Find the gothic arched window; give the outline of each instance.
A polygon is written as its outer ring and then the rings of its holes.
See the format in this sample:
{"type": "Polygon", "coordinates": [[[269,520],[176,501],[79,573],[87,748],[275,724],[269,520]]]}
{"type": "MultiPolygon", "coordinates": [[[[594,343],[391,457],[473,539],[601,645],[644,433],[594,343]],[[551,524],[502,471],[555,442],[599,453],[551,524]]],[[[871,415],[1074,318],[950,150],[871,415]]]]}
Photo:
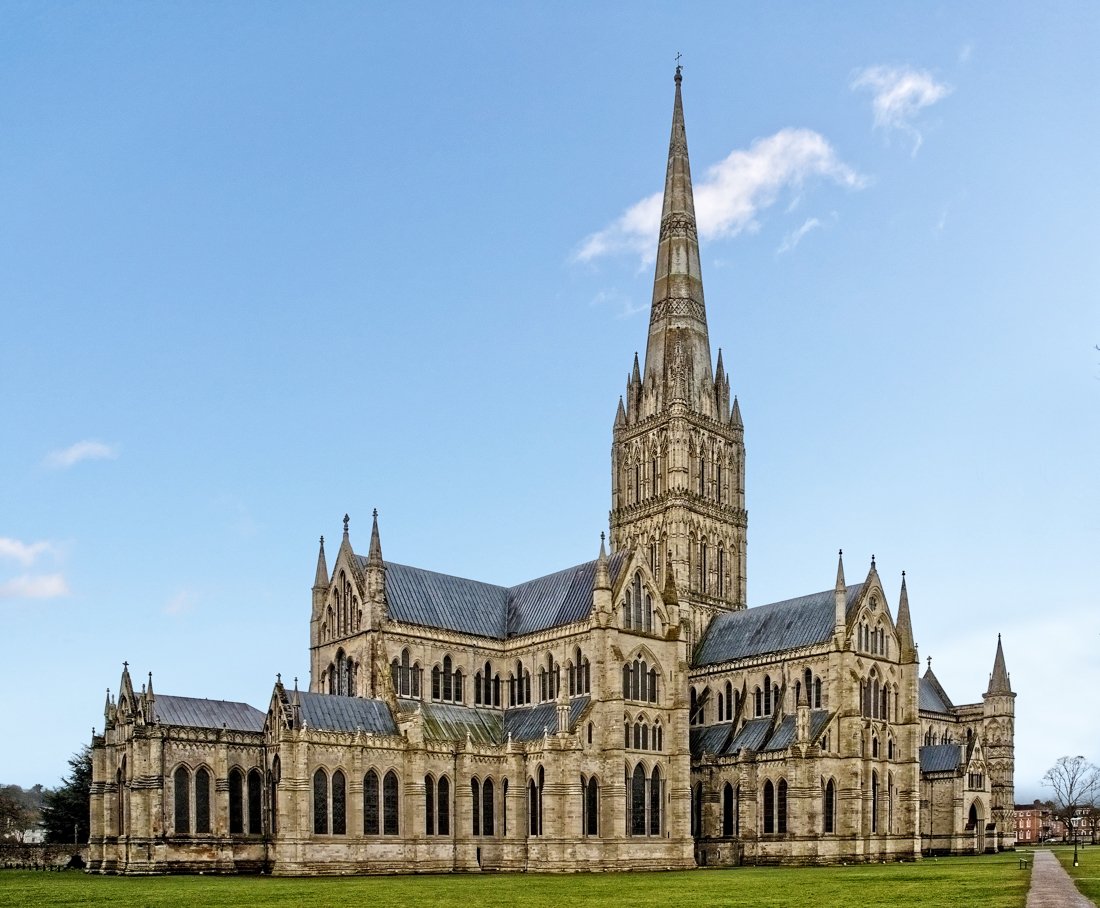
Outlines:
{"type": "Polygon", "coordinates": [[[191,832],[190,821],[190,786],[191,778],[189,769],[181,764],[175,771],[173,775],[174,801],[174,831],[178,834],[191,832]]]}
{"type": "Polygon", "coordinates": [[[239,768],[233,768],[229,774],[229,834],[244,834],[244,774],[239,768]]]}
{"type": "Polygon", "coordinates": [[[380,830],[379,815],[380,800],[379,793],[379,777],[376,771],[372,769],[365,774],[363,789],[364,821],[363,831],[365,835],[378,835],[380,830]]]}
{"type": "Polygon", "coordinates": [[[319,835],[329,834],[328,814],[328,779],[327,774],[323,768],[319,768],[314,772],[313,783],[313,802],[314,834],[319,835]]]}
{"type": "Polygon", "coordinates": [[[392,771],[387,772],[383,780],[383,834],[388,835],[399,835],[399,787],[397,775],[392,771]]]}
{"type": "Polygon", "coordinates": [[[195,833],[211,833],[211,813],[210,809],[211,789],[211,774],[205,767],[201,767],[195,772],[194,783],[195,811],[195,833]]]}
{"type": "Polygon", "coordinates": [[[339,769],[333,773],[331,782],[332,794],[332,834],[337,835],[346,834],[346,781],[344,773],[339,769]]]}

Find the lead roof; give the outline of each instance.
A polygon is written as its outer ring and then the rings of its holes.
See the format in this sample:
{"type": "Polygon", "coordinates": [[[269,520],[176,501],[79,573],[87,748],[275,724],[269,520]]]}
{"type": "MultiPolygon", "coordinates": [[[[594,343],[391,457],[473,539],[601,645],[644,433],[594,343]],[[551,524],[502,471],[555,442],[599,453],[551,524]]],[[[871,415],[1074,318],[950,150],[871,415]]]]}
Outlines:
{"type": "Polygon", "coordinates": [[[154,718],[160,724],[213,729],[225,728],[238,731],[259,732],[263,730],[266,714],[248,704],[241,702],[186,697],[157,694],[154,699],[154,718]]]}
{"type": "MultiPolygon", "coordinates": [[[[801,597],[721,614],[712,621],[695,654],[694,666],[702,666],[794,649],[826,642],[831,638],[835,625],[835,590],[828,590],[801,597]]],[[[863,588],[862,583],[846,587],[846,613],[851,613],[863,588]]]]}
{"type": "Polygon", "coordinates": [[[963,761],[962,747],[958,744],[923,745],[919,751],[920,769],[921,773],[957,771],[963,761]]]}
{"type": "MultiPolygon", "coordinates": [[[[385,587],[387,611],[392,619],[401,622],[497,639],[532,633],[587,618],[591,612],[593,587],[597,562],[593,560],[509,588],[386,561],[385,587]]],[[[615,582],[629,555],[626,551],[613,554],[608,558],[611,580],[615,582]]],[[[366,557],[357,555],[360,565],[366,566],[366,557]]]]}
{"type": "MultiPolygon", "coordinates": [[[[786,715],[781,718],[773,729],[773,717],[764,717],[747,720],[736,732],[734,723],[723,723],[690,730],[690,746],[692,757],[698,760],[704,753],[713,756],[736,756],[740,751],[773,752],[786,749],[796,739],[796,715],[786,715]]],[[[825,733],[832,715],[828,710],[810,710],[809,741],[816,741],[825,733]]]]}

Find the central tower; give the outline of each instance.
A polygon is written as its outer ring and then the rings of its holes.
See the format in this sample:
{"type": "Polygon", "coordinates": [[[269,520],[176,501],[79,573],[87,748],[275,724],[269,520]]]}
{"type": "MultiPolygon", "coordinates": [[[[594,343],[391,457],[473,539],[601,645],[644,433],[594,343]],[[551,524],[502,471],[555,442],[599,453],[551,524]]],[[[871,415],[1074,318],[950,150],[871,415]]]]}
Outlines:
{"type": "Polygon", "coordinates": [[[729,379],[724,369],[721,350],[712,369],[689,160],[681,96],[682,70],[676,67],[674,106],[647,344],[643,369],[635,356],[624,399],[620,398],[613,430],[611,532],[612,550],[641,547],[661,585],[674,587],[683,614],[691,615],[690,642],[695,643],[718,611],[743,609],[746,604],[746,530],[743,426],[736,398],[731,404],[729,379]]]}

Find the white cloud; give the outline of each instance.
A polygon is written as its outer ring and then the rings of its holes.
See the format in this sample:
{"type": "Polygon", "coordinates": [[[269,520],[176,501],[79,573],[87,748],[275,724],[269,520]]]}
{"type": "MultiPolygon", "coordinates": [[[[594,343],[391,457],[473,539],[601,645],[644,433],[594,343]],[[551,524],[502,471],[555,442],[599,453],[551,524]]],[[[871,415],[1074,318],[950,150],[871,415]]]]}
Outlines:
{"type": "Polygon", "coordinates": [[[70,592],[63,574],[50,574],[48,575],[23,575],[0,583],[0,599],[20,598],[25,599],[40,599],[55,598],[66,595],[70,592]]]}
{"type": "Polygon", "coordinates": [[[871,66],[857,72],[849,85],[853,90],[867,89],[872,92],[872,106],[876,128],[900,131],[914,137],[914,155],[922,142],[922,134],[912,123],[920,111],[938,102],[952,92],[952,87],[935,79],[930,72],[903,66],[871,66]]]}
{"type": "Polygon", "coordinates": [[[166,603],[163,608],[164,614],[176,616],[188,613],[193,609],[195,597],[189,590],[181,590],[166,603]]]}
{"type": "Polygon", "coordinates": [[[812,230],[822,226],[820,220],[816,218],[808,218],[799,228],[787,234],[777,251],[777,254],[783,254],[794,249],[801,242],[802,238],[812,230]]]}
{"type": "MultiPolygon", "coordinates": [[[[743,231],[758,229],[758,215],[773,205],[785,190],[800,191],[810,179],[824,179],[853,190],[866,184],[864,178],[840,160],[830,143],[817,132],[806,129],[787,128],[767,137],[758,139],[746,150],[734,150],[723,160],[707,169],[693,188],[699,233],[706,239],[735,236],[743,231]]],[[[663,193],[658,192],[632,205],[614,222],[586,238],[573,257],[575,261],[587,262],[604,255],[621,252],[635,252],[648,262],[655,256],[663,193]]]]}
{"type": "Polygon", "coordinates": [[[51,452],[46,459],[47,465],[57,469],[68,469],[80,462],[87,460],[116,459],[118,455],[117,447],[93,440],[82,440],[65,449],[51,452]]]}
{"type": "Polygon", "coordinates": [[[19,562],[25,567],[30,567],[39,556],[53,551],[51,543],[43,541],[32,543],[25,543],[14,538],[0,537],[0,557],[12,559],[19,562]]]}

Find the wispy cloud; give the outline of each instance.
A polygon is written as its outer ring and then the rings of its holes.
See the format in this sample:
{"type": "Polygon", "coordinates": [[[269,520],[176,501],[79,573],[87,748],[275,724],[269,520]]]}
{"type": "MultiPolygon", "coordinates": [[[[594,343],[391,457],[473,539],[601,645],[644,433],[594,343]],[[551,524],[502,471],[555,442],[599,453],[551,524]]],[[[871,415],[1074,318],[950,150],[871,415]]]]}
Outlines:
{"type": "Polygon", "coordinates": [[[46,459],[47,466],[57,469],[67,469],[83,461],[88,460],[117,459],[118,455],[117,447],[94,440],[84,440],[74,444],[67,448],[51,452],[46,459]]]}
{"type": "Polygon", "coordinates": [[[961,46],[958,56],[958,60],[960,64],[965,64],[969,62],[973,53],[973,48],[972,44],[968,43],[961,46]]]}
{"type": "Polygon", "coordinates": [[[876,127],[886,130],[900,131],[912,137],[914,141],[913,155],[918,150],[923,140],[922,135],[913,122],[921,111],[941,100],[952,92],[952,87],[936,80],[930,72],[905,66],[871,66],[856,72],[850,84],[852,90],[866,89],[872,91],[872,107],[876,127]]]}
{"type": "Polygon", "coordinates": [[[51,543],[44,541],[32,543],[25,543],[17,539],[6,537],[0,537],[0,558],[6,558],[16,560],[25,567],[30,567],[39,556],[54,551],[51,543]]]}
{"type": "Polygon", "coordinates": [[[62,574],[32,575],[27,574],[0,583],[0,599],[10,599],[14,598],[29,599],[44,599],[55,598],[67,595],[69,590],[66,580],[62,574]]]}
{"type": "Polygon", "coordinates": [[[812,217],[806,220],[800,227],[786,235],[778,249],[776,254],[783,254],[793,250],[809,232],[822,226],[819,219],[812,217]]]}
{"type": "MultiPolygon", "coordinates": [[[[693,189],[699,233],[706,239],[735,236],[743,231],[759,229],[758,216],[775,203],[784,191],[800,192],[809,181],[819,178],[853,190],[865,186],[865,179],[841,160],[832,146],[823,136],[813,130],[788,128],[767,137],[758,139],[746,150],[734,150],[723,160],[707,169],[693,189]]],[[[662,193],[658,192],[635,203],[607,227],[588,236],[573,255],[575,261],[588,262],[605,255],[626,252],[638,254],[646,261],[651,261],[655,253],[662,203],[662,193]]]]}
{"type": "Polygon", "coordinates": [[[183,615],[189,612],[194,608],[195,600],[194,594],[188,590],[181,590],[174,595],[163,607],[164,614],[175,616],[183,615]]]}

